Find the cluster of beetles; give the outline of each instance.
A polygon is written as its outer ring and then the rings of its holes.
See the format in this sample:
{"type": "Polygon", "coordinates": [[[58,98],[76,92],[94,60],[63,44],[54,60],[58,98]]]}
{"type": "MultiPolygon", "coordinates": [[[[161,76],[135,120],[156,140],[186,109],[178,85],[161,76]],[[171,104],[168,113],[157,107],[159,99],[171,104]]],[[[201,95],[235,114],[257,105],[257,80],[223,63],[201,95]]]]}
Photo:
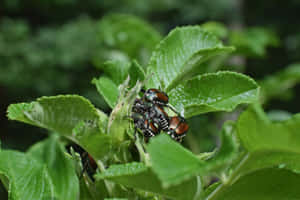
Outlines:
{"type": "Polygon", "coordinates": [[[169,104],[169,99],[167,94],[157,89],[152,88],[150,89],[141,91],[143,94],[142,98],[137,98],[134,103],[132,109],[132,114],[131,116],[134,122],[136,132],[138,128],[142,132],[146,142],[150,138],[157,135],[162,131],[166,133],[172,137],[175,141],[181,142],[187,131],[188,131],[189,127],[184,118],[177,113],[169,104]],[[170,108],[176,115],[171,117],[163,110],[167,107],[170,108]]]}
{"type": "MultiPolygon", "coordinates": [[[[169,99],[167,94],[157,89],[150,89],[141,91],[143,94],[142,98],[136,98],[132,108],[132,113],[131,117],[134,121],[135,133],[136,133],[138,129],[143,133],[146,143],[152,137],[158,135],[162,131],[166,133],[172,137],[175,141],[181,142],[187,131],[188,131],[189,127],[184,118],[177,113],[169,104],[169,99]],[[166,113],[164,109],[168,107],[177,115],[171,117],[166,113]]],[[[93,175],[96,171],[97,165],[94,159],[82,148],[78,145],[72,145],[72,146],[76,152],[80,153],[83,167],[81,174],[81,177],[85,171],[86,172],[93,182],[94,180],[93,175]]]]}

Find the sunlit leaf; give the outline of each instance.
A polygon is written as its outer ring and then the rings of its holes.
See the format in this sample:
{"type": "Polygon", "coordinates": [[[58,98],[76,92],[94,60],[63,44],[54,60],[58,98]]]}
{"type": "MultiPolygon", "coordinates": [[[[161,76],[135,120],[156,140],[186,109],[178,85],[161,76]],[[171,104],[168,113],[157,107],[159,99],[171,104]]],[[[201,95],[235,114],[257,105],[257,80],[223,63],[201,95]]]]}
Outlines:
{"type": "Polygon", "coordinates": [[[252,103],[258,101],[259,87],[254,80],[242,74],[237,73],[233,72],[219,72],[217,73],[213,73],[201,75],[180,84],[172,90],[170,91],[169,95],[170,99],[170,103],[181,113],[188,118],[195,115],[208,112],[219,111],[231,111],[238,105],[244,103],[252,103]]]}
{"type": "Polygon", "coordinates": [[[183,81],[188,79],[196,75],[195,73],[201,65],[200,64],[213,56],[232,51],[233,47],[224,47],[220,41],[212,34],[207,32],[198,26],[189,26],[185,27],[177,28],[168,33],[170,34],[162,40],[153,53],[147,69],[147,75],[152,76],[146,86],[148,87],[159,88],[167,92],[183,81]]]}

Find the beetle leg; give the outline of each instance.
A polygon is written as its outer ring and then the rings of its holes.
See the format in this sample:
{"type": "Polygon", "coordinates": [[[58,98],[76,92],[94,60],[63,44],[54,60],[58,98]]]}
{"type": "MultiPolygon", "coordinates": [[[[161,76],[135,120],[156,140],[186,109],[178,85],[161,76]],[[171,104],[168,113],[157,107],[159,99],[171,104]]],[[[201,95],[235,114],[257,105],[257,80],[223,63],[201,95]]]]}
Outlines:
{"type": "Polygon", "coordinates": [[[80,178],[79,176],[80,180],[82,178],[85,171],[87,171],[87,170],[89,166],[88,159],[88,154],[89,153],[85,152],[83,153],[82,154],[82,160],[81,158],[83,165],[83,166],[82,170],[80,174],[80,178]]]}

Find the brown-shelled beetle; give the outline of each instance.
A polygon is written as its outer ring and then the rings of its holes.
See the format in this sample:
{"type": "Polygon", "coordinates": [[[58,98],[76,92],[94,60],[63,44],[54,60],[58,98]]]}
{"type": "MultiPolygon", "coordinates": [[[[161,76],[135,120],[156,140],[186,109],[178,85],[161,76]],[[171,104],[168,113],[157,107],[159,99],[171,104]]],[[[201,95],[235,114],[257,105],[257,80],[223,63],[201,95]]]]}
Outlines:
{"type": "Polygon", "coordinates": [[[141,115],[138,113],[133,113],[132,116],[131,116],[134,122],[135,128],[135,134],[137,131],[137,129],[140,129],[142,132],[144,136],[144,137],[149,138],[154,136],[158,134],[159,134],[160,130],[158,126],[148,119],[147,119],[142,115],[141,115]]]}
{"type": "Polygon", "coordinates": [[[168,95],[164,92],[160,90],[153,88],[152,88],[145,90],[143,89],[140,91],[144,93],[143,98],[142,98],[144,102],[147,102],[152,104],[157,105],[161,107],[167,107],[169,108],[178,115],[178,113],[173,107],[169,105],[169,99],[168,95]]]}
{"type": "Polygon", "coordinates": [[[180,116],[172,116],[174,117],[170,117],[169,122],[169,127],[167,133],[168,134],[174,139],[177,141],[181,142],[183,137],[185,137],[187,130],[188,132],[189,127],[184,118],[180,116]]]}
{"type": "Polygon", "coordinates": [[[87,173],[88,177],[94,182],[95,181],[94,177],[93,177],[96,172],[96,171],[98,167],[95,160],[93,158],[89,153],[80,146],[78,144],[72,143],[66,146],[66,147],[69,153],[71,153],[70,150],[72,147],[75,152],[79,153],[80,157],[81,157],[82,169],[81,173],[79,178],[82,178],[83,174],[86,173],[87,173]]]}
{"type": "Polygon", "coordinates": [[[143,99],[145,102],[149,102],[153,104],[156,104],[162,106],[166,106],[168,104],[169,100],[169,98],[167,94],[157,89],[151,88],[147,90],[142,89],[141,91],[144,92],[143,99]]]}

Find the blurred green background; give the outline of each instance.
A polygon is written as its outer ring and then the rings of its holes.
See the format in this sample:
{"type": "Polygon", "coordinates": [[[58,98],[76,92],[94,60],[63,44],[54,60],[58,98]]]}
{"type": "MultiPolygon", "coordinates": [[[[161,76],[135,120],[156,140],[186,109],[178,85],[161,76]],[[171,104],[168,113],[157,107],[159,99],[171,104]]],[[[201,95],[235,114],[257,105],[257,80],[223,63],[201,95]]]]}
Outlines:
{"type": "MultiPolygon", "coordinates": [[[[300,1],[296,0],[283,1],[279,0],[252,1],[238,0],[154,0],[150,1],[142,0],[89,0],[85,1],[73,0],[2,0],[0,4],[0,137],[2,148],[11,148],[23,151],[37,141],[47,136],[44,130],[20,123],[7,120],[6,115],[7,106],[12,103],[31,101],[41,96],[50,96],[60,94],[80,94],[91,100],[96,106],[109,113],[109,108],[91,83],[92,78],[100,76],[104,70],[104,60],[117,59],[124,61],[135,59],[145,67],[156,43],[172,29],[177,26],[198,24],[213,32],[227,44],[236,46],[238,50],[229,57],[216,59],[214,65],[225,66],[221,69],[238,71],[249,75],[263,85],[264,98],[262,101],[271,118],[275,120],[285,119],[291,113],[300,112],[300,96],[296,94],[300,91],[300,86],[296,86],[300,78],[300,50],[300,1]],[[122,31],[128,33],[125,42],[115,39],[121,36],[122,31]],[[133,15],[132,16],[120,15],[112,17],[113,13],[133,15]]],[[[213,150],[219,129],[224,120],[236,118],[237,112],[229,114],[221,113],[196,117],[190,120],[191,128],[190,133],[185,142],[194,152],[213,150]],[[201,134],[196,134],[196,130],[201,130],[201,134]]]]}

